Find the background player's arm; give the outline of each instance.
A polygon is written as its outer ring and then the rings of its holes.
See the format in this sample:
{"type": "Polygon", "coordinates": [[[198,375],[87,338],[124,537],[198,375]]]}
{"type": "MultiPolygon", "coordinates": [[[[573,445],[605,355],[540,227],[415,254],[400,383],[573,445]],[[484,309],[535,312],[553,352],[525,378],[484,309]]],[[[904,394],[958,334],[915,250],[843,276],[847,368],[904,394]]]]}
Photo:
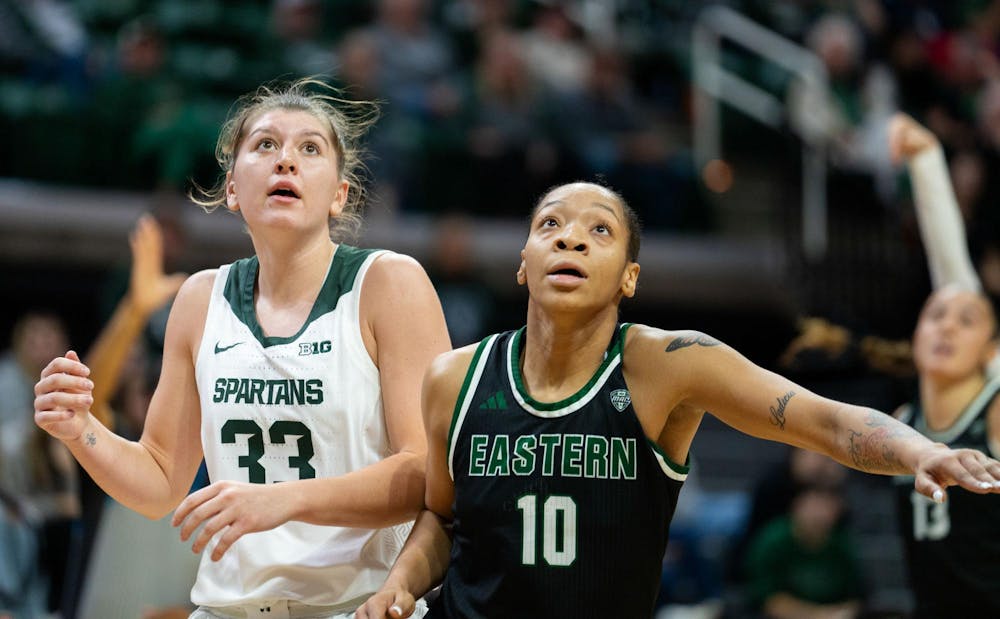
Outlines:
{"type": "Polygon", "coordinates": [[[201,335],[215,272],[203,272],[189,279],[181,288],[168,321],[160,380],[150,404],[142,437],[136,442],[126,440],[107,429],[90,412],[92,383],[87,379],[90,370],[72,352],[48,364],[36,386],[35,417],[37,424],[64,443],[102,489],[122,504],[150,518],[158,519],[175,507],[188,491],[202,456],[200,437],[200,407],[194,373],[194,355],[201,335]]]}
{"type": "Polygon", "coordinates": [[[90,411],[104,426],[113,427],[113,417],[110,402],[118,387],[123,367],[137,339],[146,325],[150,316],[173,298],[186,278],[184,274],[166,275],[163,270],[163,258],[162,235],[159,225],[151,215],[144,215],[138,222],[130,238],[132,261],[128,294],[118,303],[110,320],[101,331],[84,360],[91,372],[89,377],[94,384],[90,411]]]}
{"type": "Polygon", "coordinates": [[[781,442],[823,453],[848,466],[867,472],[883,474],[916,474],[916,489],[929,497],[945,487],[957,484],[975,492],[1000,491],[1000,464],[973,450],[951,450],[924,437],[908,426],[878,411],[822,398],[781,376],[755,365],[731,348],[704,334],[693,332],[666,332],[646,327],[639,330],[630,345],[636,345],[636,366],[649,368],[642,383],[664,391],[660,396],[671,408],[680,404],[709,411],[726,423],[750,435],[781,442]],[[670,381],[663,381],[662,376],[670,376],[670,381]]]}
{"type": "Polygon", "coordinates": [[[382,587],[357,613],[358,619],[392,618],[409,616],[414,609],[415,599],[423,595],[441,581],[448,566],[451,547],[451,537],[448,528],[453,517],[454,484],[448,466],[448,437],[458,396],[476,347],[468,346],[438,357],[428,371],[423,387],[423,409],[428,445],[425,503],[427,508],[421,512],[405,545],[382,587]],[[388,610],[395,605],[400,612],[388,610]]]}
{"type": "MultiPolygon", "coordinates": [[[[220,480],[190,495],[176,510],[172,522],[181,525],[181,540],[187,540],[202,523],[206,523],[192,545],[192,551],[200,552],[217,532],[224,530],[213,550],[212,558],[217,561],[236,540],[246,533],[268,530],[292,520],[324,525],[377,528],[398,524],[414,518],[423,505],[426,443],[420,416],[420,388],[424,373],[435,356],[451,348],[440,303],[428,277],[418,263],[405,255],[387,254],[374,261],[364,280],[359,309],[362,334],[378,367],[385,420],[392,455],[376,463],[340,476],[292,481],[266,485],[220,480]]],[[[350,392],[333,397],[351,397],[350,392]]]]}
{"type": "Polygon", "coordinates": [[[889,129],[889,148],[894,161],[907,161],[912,183],[918,224],[927,256],[933,287],[937,289],[949,284],[956,283],[967,289],[980,290],[981,285],[969,255],[963,220],[953,189],[942,147],[934,134],[907,115],[900,113],[891,118],[889,129]]]}

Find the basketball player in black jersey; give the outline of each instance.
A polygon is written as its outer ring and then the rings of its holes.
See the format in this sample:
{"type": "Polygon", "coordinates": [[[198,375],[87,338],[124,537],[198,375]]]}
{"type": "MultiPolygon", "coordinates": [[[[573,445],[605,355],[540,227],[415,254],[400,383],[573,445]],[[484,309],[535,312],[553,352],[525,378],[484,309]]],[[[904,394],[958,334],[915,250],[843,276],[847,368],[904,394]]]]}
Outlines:
{"type": "MultiPolygon", "coordinates": [[[[996,356],[998,339],[996,312],[985,295],[968,253],[961,216],[948,175],[943,149],[934,135],[907,116],[897,115],[890,126],[890,152],[908,163],[913,180],[919,220],[936,289],[923,307],[913,338],[913,356],[919,375],[919,394],[915,401],[899,410],[896,417],[934,441],[953,447],[973,448],[996,457],[1000,454],[1000,381],[987,367],[996,356]]],[[[1000,618],[1000,495],[979,496],[958,491],[945,503],[934,503],[913,490],[912,480],[906,475],[895,478],[900,531],[904,541],[908,570],[916,604],[914,618],[925,619],[941,617],[1000,618]]]]}
{"type": "Polygon", "coordinates": [[[619,301],[635,294],[638,273],[638,221],[618,194],[594,184],[576,183],[555,188],[543,197],[534,212],[517,279],[530,290],[526,328],[439,356],[424,379],[423,407],[429,443],[425,508],[383,587],[357,613],[357,618],[408,617],[418,597],[443,580],[442,591],[427,617],[651,617],[668,529],[693,438],[706,409],[742,432],[815,450],[862,471],[885,474],[913,474],[917,492],[942,502],[947,486],[957,485],[976,493],[1000,492],[1000,463],[975,450],[951,450],[880,412],[824,399],[777,375],[755,366],[734,350],[705,334],[617,324],[619,301]]]}

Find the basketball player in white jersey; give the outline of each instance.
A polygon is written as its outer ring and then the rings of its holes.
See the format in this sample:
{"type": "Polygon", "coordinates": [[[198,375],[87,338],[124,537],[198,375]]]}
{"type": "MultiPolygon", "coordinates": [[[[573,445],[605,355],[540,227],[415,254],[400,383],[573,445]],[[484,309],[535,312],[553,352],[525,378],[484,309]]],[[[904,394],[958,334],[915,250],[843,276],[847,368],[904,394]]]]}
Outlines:
{"type": "Polygon", "coordinates": [[[168,324],[161,378],[151,402],[142,438],[133,443],[118,437],[92,417],[89,371],[72,351],[48,364],[36,386],[36,423],[66,444],[101,487],[117,501],[153,519],[173,511],[183,539],[194,538],[193,551],[204,553],[192,594],[196,617],[348,617],[381,584],[422,504],[426,446],[418,407],[421,379],[432,358],[450,348],[441,306],[425,272],[413,259],[392,253],[357,249],[331,240],[331,227],[352,219],[359,200],[357,140],[374,118],[374,106],[344,102],[322,91],[320,82],[305,79],[280,90],[263,89],[242,101],[221,132],[216,154],[226,178],[196,201],[210,209],[221,205],[243,215],[256,255],[191,277],[179,291],[168,324]],[[185,499],[203,455],[213,484],[185,499]]]}

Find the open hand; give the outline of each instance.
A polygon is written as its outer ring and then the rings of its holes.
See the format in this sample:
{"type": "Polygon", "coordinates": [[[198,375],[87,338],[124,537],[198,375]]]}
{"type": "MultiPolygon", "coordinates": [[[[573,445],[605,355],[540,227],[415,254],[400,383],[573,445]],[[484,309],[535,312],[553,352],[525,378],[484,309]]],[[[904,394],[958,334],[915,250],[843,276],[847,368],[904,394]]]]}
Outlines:
{"type": "Polygon", "coordinates": [[[132,255],[132,261],[129,294],[137,310],[147,316],[156,311],[174,297],[188,275],[181,273],[169,275],[164,274],[162,230],[153,216],[145,215],[139,219],[129,239],[132,255]]]}
{"type": "Polygon", "coordinates": [[[288,500],[277,496],[282,490],[279,484],[255,484],[224,480],[212,484],[189,495],[177,508],[172,519],[172,526],[181,525],[180,536],[182,541],[187,541],[199,526],[205,525],[194,541],[191,549],[196,553],[200,553],[217,533],[222,532],[211,555],[212,561],[218,561],[230,546],[245,534],[273,529],[289,520],[291,507],[288,500]]]}
{"type": "Polygon", "coordinates": [[[919,153],[938,144],[938,139],[933,133],[908,115],[903,113],[896,113],[890,120],[888,130],[889,150],[892,161],[897,164],[908,160],[919,153]]]}
{"type": "Polygon", "coordinates": [[[940,503],[945,497],[945,488],[956,485],[977,494],[996,493],[1000,494],[1000,463],[980,451],[972,449],[951,449],[941,444],[935,444],[933,448],[928,449],[920,456],[915,473],[915,490],[940,503]]]}

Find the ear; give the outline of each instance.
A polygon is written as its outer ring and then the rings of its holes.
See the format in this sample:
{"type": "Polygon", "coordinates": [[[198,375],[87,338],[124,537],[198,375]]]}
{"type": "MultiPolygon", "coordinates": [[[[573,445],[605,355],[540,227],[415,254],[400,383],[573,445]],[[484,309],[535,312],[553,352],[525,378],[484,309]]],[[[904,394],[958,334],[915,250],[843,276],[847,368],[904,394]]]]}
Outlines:
{"type": "Polygon", "coordinates": [[[338,188],[330,207],[330,217],[334,218],[340,215],[343,211],[348,198],[350,186],[348,180],[342,180],[338,188]]]}
{"type": "Polygon", "coordinates": [[[631,298],[636,294],[637,280],[641,266],[636,262],[627,262],[622,277],[621,289],[623,296],[631,298]]]}
{"type": "Polygon", "coordinates": [[[225,190],[226,208],[233,212],[238,212],[240,208],[236,194],[235,183],[232,179],[232,172],[231,170],[226,173],[225,190]]]}
{"type": "Polygon", "coordinates": [[[519,285],[526,285],[527,281],[526,277],[525,256],[525,251],[523,248],[520,253],[521,261],[516,273],[516,280],[519,285]]]}

